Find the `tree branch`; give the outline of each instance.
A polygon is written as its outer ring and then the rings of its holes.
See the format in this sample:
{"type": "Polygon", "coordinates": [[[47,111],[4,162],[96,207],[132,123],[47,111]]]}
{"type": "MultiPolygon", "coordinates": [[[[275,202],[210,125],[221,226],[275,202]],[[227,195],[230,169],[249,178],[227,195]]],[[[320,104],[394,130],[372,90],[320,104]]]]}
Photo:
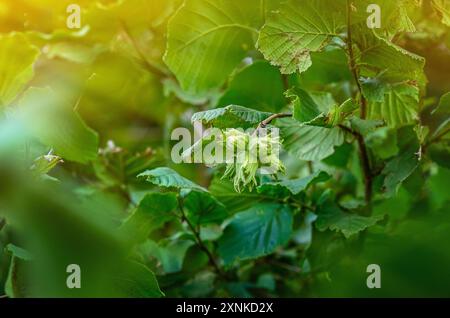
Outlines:
{"type": "Polygon", "coordinates": [[[183,220],[181,221],[185,221],[195,238],[196,242],[198,246],[207,256],[210,264],[215,270],[219,276],[224,277],[226,276],[219,266],[214,257],[207,247],[206,246],[201,238],[200,233],[187,217],[184,211],[184,209],[181,201],[179,198],[178,202],[179,204],[179,208],[183,220]]]}
{"type": "Polygon", "coordinates": [[[282,79],[284,90],[286,91],[290,89],[289,79],[289,75],[283,74],[282,75],[282,79]]]}
{"type": "Polygon", "coordinates": [[[273,121],[280,118],[286,118],[291,117],[294,115],[290,113],[278,113],[280,114],[275,114],[271,116],[265,120],[260,123],[258,127],[259,128],[265,128],[273,121]]]}
{"type": "Polygon", "coordinates": [[[362,86],[359,77],[359,72],[356,63],[353,47],[353,37],[351,27],[351,13],[352,7],[351,0],[347,0],[347,47],[349,63],[350,68],[358,89],[360,98],[360,103],[361,119],[366,119],[367,115],[367,101],[363,94],[362,86]]]}
{"type": "Polygon", "coordinates": [[[367,205],[370,206],[372,201],[373,189],[373,175],[370,163],[370,159],[368,153],[367,148],[365,144],[364,137],[359,133],[343,125],[339,125],[339,127],[346,132],[352,134],[356,139],[358,143],[359,149],[359,154],[361,162],[361,165],[364,177],[365,191],[365,200],[367,205]]]}
{"type": "MultiPolygon", "coordinates": [[[[351,18],[352,10],[352,5],[351,0],[347,0],[347,53],[349,62],[349,66],[357,86],[359,94],[360,114],[361,119],[366,119],[367,115],[367,101],[364,96],[362,86],[359,77],[359,71],[356,62],[353,46],[353,39],[351,26],[352,22],[351,18]]],[[[364,177],[365,189],[365,199],[366,203],[369,207],[371,206],[373,190],[373,177],[368,153],[364,138],[361,134],[352,131],[358,142],[361,165],[364,177]]]]}
{"type": "Polygon", "coordinates": [[[361,160],[364,177],[365,189],[365,200],[367,205],[370,206],[372,201],[373,187],[373,177],[371,169],[370,160],[368,154],[367,148],[365,144],[364,138],[362,135],[358,135],[357,140],[359,147],[360,156],[361,160]]]}

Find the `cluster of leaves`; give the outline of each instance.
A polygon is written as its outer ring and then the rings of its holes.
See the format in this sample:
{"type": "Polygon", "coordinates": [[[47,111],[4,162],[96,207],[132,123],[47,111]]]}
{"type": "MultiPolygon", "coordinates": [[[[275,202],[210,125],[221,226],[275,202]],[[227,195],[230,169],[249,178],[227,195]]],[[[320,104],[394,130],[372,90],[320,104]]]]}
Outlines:
{"type": "Polygon", "coordinates": [[[0,54],[0,291],[10,297],[69,296],[157,297],[162,296],[266,296],[367,295],[361,288],[368,263],[387,264],[388,286],[375,295],[450,295],[448,280],[430,275],[428,285],[403,268],[414,263],[424,272],[439,263],[445,271],[450,251],[444,245],[449,234],[448,186],[450,147],[450,78],[450,0],[377,0],[381,10],[381,29],[367,28],[367,8],[373,0],[154,0],[81,1],[83,28],[72,32],[65,27],[66,7],[73,1],[29,0],[0,6],[0,54]],[[179,126],[191,127],[191,120],[219,129],[271,126],[281,129],[283,173],[257,176],[256,185],[237,192],[229,175],[230,168],[172,164],[170,157],[170,130],[179,126]],[[74,291],[65,287],[67,265],[80,264],[84,288],[74,291]],[[5,20],[2,12],[17,12],[5,20]],[[391,246],[390,251],[380,251],[380,246],[391,246]],[[423,232],[435,231],[424,239],[423,232]]]}

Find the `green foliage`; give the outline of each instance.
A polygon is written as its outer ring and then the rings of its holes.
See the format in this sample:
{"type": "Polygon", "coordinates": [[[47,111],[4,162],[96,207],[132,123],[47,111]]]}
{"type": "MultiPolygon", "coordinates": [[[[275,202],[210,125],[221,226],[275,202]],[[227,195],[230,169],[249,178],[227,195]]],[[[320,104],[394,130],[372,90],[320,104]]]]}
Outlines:
{"type": "Polygon", "coordinates": [[[39,54],[39,50],[37,48],[32,46],[22,34],[16,33],[18,34],[2,35],[0,38],[0,58],[1,56],[0,72],[2,75],[0,81],[0,107],[8,106],[17,96],[28,82],[33,78],[33,64],[36,60],[39,54]]]}
{"type": "Polygon", "coordinates": [[[223,203],[230,212],[238,212],[243,211],[247,209],[256,203],[260,202],[263,198],[253,191],[251,192],[247,189],[245,189],[239,193],[235,190],[233,183],[220,177],[216,175],[211,182],[209,190],[213,195],[223,203]]]}
{"type": "Polygon", "coordinates": [[[241,106],[234,105],[230,105],[223,108],[219,108],[202,112],[197,113],[192,116],[192,122],[201,122],[206,125],[212,125],[218,128],[223,128],[240,127],[244,128],[251,127],[259,123],[264,120],[271,115],[270,113],[262,112],[241,106]]]}
{"type": "Polygon", "coordinates": [[[384,188],[387,193],[392,193],[392,191],[396,191],[398,186],[410,176],[419,165],[419,160],[418,155],[420,152],[419,145],[413,132],[407,129],[399,130],[398,136],[400,149],[399,155],[391,159],[387,162],[383,172],[386,176],[384,183],[384,188]]]}
{"type": "Polygon", "coordinates": [[[126,274],[119,274],[116,280],[116,287],[121,293],[122,297],[137,298],[158,298],[164,296],[162,292],[159,288],[158,283],[156,279],[154,274],[144,265],[135,261],[131,261],[125,265],[128,271],[123,272],[126,274]]]}
{"type": "Polygon", "coordinates": [[[11,255],[11,263],[7,279],[5,283],[5,291],[6,295],[12,298],[25,297],[26,295],[26,275],[24,275],[24,269],[27,265],[26,266],[26,262],[32,260],[32,256],[25,250],[15,245],[9,244],[6,249],[11,255]]]}
{"type": "Polygon", "coordinates": [[[307,177],[298,179],[290,180],[286,180],[278,182],[270,182],[264,183],[258,187],[258,192],[264,194],[270,195],[276,197],[283,197],[282,193],[287,190],[290,195],[297,195],[306,190],[311,186],[317,183],[327,181],[331,178],[328,174],[322,171],[317,171],[317,172],[307,177]]]}
{"type": "Polygon", "coordinates": [[[290,0],[283,4],[279,10],[270,15],[260,33],[258,44],[259,48],[267,60],[271,61],[275,65],[280,66],[282,73],[289,74],[293,73],[297,71],[301,73],[307,70],[312,64],[310,52],[318,52],[331,42],[332,39],[339,34],[344,26],[345,17],[342,8],[345,8],[345,2],[341,0],[331,2],[324,0],[314,0],[310,1],[296,0],[290,0]]]}
{"type": "Polygon", "coordinates": [[[413,123],[418,120],[419,91],[416,87],[400,84],[400,85],[392,87],[388,91],[384,93],[383,98],[381,102],[373,102],[369,104],[369,113],[368,117],[371,119],[383,119],[392,127],[397,127],[413,123]]]}
{"type": "Polygon", "coordinates": [[[184,240],[180,238],[176,238],[176,240],[172,240],[166,243],[162,242],[161,241],[159,245],[152,241],[147,241],[142,248],[145,252],[144,253],[145,256],[153,257],[160,261],[164,272],[168,274],[180,272],[183,267],[183,263],[187,252],[189,248],[195,244],[192,240],[184,240]]]}
{"type": "Polygon", "coordinates": [[[68,0],[6,1],[0,5],[0,297],[274,297],[348,296],[357,297],[450,296],[449,281],[444,274],[450,265],[449,232],[450,122],[450,0],[378,0],[381,11],[380,28],[368,28],[371,0],[162,0],[78,1],[83,10],[80,30],[66,29],[68,0]],[[236,150],[239,140],[247,147],[243,157],[235,153],[228,162],[174,164],[171,154],[173,129],[183,127],[193,131],[183,152],[184,157],[213,144],[236,150]],[[365,289],[368,263],[383,266],[383,289],[365,289]],[[66,288],[67,265],[80,265],[83,289],[66,288]],[[199,129],[218,128],[224,133],[213,141],[201,135],[199,129]],[[260,154],[256,163],[249,159],[260,154]],[[264,137],[264,128],[272,132],[264,137]]]}
{"type": "Polygon", "coordinates": [[[409,52],[383,38],[371,32],[362,33],[358,32],[355,37],[355,41],[357,48],[356,62],[358,63],[360,71],[360,76],[368,78],[362,82],[363,94],[369,100],[368,113],[369,119],[384,119],[389,126],[396,127],[413,123],[418,119],[419,105],[419,88],[424,86],[426,80],[423,72],[425,61],[423,58],[409,52]]]}
{"type": "Polygon", "coordinates": [[[440,98],[440,101],[436,108],[432,109],[428,109],[423,112],[421,120],[425,123],[429,130],[429,134],[431,138],[435,138],[444,133],[448,130],[450,121],[450,93],[447,93],[440,98]]]}
{"type": "Polygon", "coordinates": [[[218,252],[223,257],[225,264],[230,264],[237,260],[243,260],[257,258],[274,252],[277,248],[286,244],[292,234],[293,216],[292,212],[287,206],[275,204],[261,204],[239,213],[235,215],[225,229],[223,236],[219,240],[218,252]]]}
{"type": "Polygon", "coordinates": [[[256,61],[256,62],[242,69],[232,78],[227,89],[218,102],[218,107],[225,107],[229,105],[240,105],[259,110],[269,112],[278,112],[285,106],[284,89],[282,76],[277,68],[264,61],[256,61]],[[258,85],[255,85],[255,78],[258,82],[258,85]]]}
{"type": "Polygon", "coordinates": [[[342,105],[337,105],[330,93],[319,93],[309,94],[303,90],[296,88],[287,92],[287,96],[293,98],[294,113],[293,116],[296,120],[306,125],[324,127],[333,127],[343,123],[346,118],[350,115],[358,108],[351,99],[346,100],[342,105]]]}
{"type": "Polygon", "coordinates": [[[284,138],[284,147],[291,153],[301,160],[314,161],[319,161],[328,157],[334,153],[336,147],[342,145],[344,142],[344,132],[338,128],[327,128],[310,126],[306,126],[292,120],[285,120],[280,126],[283,138],[284,138]]]}
{"type": "Polygon", "coordinates": [[[193,224],[203,225],[220,222],[224,220],[228,216],[228,212],[223,204],[215,198],[206,192],[192,191],[184,198],[184,205],[187,211],[187,216],[193,224]]]}
{"type": "Polygon", "coordinates": [[[259,8],[260,1],[256,0],[241,1],[235,0],[220,0],[219,2],[210,0],[194,0],[185,2],[170,21],[168,29],[168,47],[165,57],[165,62],[177,77],[183,89],[196,93],[201,93],[207,90],[219,87],[246,55],[246,52],[254,47],[255,37],[262,22],[260,16],[252,13],[259,8]],[[228,41],[231,37],[234,41],[228,41]]]}
{"type": "Polygon", "coordinates": [[[442,23],[447,24],[445,25],[450,26],[450,3],[446,0],[433,0],[432,3],[434,7],[438,10],[442,17],[442,23]]]}
{"type": "Polygon", "coordinates": [[[345,212],[334,202],[328,198],[322,198],[323,202],[319,202],[317,213],[318,217],[315,223],[318,230],[323,231],[328,229],[334,231],[342,232],[345,237],[348,238],[374,225],[384,217],[382,216],[365,217],[354,213],[345,212]]]}
{"type": "Polygon", "coordinates": [[[97,156],[98,148],[98,134],[88,127],[86,125],[78,115],[57,96],[47,89],[37,89],[33,88],[25,92],[19,103],[22,113],[24,123],[30,130],[32,135],[39,139],[45,145],[53,149],[55,153],[68,160],[84,163],[94,160],[97,156]]]}
{"type": "Polygon", "coordinates": [[[148,182],[161,187],[167,188],[171,188],[179,190],[184,189],[191,189],[203,191],[207,191],[205,189],[191,181],[185,178],[180,175],[175,171],[169,168],[164,167],[160,168],[157,168],[153,170],[146,171],[138,175],[138,178],[141,178],[148,182]]]}
{"type": "MultiPolygon", "coordinates": [[[[418,9],[420,2],[415,0],[401,0],[397,1],[381,0],[376,3],[380,6],[382,12],[381,19],[380,34],[386,34],[394,35],[400,32],[415,32],[416,30],[414,23],[412,20],[413,12],[418,9]]],[[[354,3],[355,14],[354,21],[356,23],[365,22],[367,18],[366,12],[369,5],[373,3],[368,0],[362,0],[354,3]]]]}
{"type": "Polygon", "coordinates": [[[149,235],[149,234],[160,228],[175,217],[173,214],[178,207],[178,203],[176,195],[172,193],[150,193],[145,196],[131,216],[123,224],[122,228],[134,243],[144,242],[149,235]]]}

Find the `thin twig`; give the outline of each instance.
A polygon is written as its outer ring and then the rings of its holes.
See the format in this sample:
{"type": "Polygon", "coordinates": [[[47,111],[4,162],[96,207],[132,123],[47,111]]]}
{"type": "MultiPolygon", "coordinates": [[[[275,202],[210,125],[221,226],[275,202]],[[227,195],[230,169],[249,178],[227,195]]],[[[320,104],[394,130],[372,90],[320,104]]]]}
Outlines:
{"type": "Polygon", "coordinates": [[[362,86],[359,78],[359,74],[356,62],[355,56],[353,48],[353,38],[351,26],[352,21],[351,20],[351,15],[352,7],[351,0],[347,0],[347,40],[348,56],[350,68],[357,86],[359,93],[360,97],[361,115],[360,113],[361,119],[366,119],[367,115],[367,101],[364,96],[362,86]]]}
{"type": "Polygon", "coordinates": [[[430,140],[426,145],[427,146],[432,145],[430,144],[436,143],[440,141],[449,133],[450,133],[450,127],[446,129],[441,133],[435,137],[430,140]]]}
{"type": "Polygon", "coordinates": [[[288,264],[275,260],[268,260],[268,263],[294,273],[298,274],[302,273],[302,269],[299,267],[288,264]]]}
{"type": "Polygon", "coordinates": [[[370,207],[372,201],[373,185],[373,177],[371,169],[370,161],[366,145],[365,144],[364,138],[362,135],[358,135],[357,140],[359,147],[360,156],[364,175],[365,183],[365,200],[368,206],[370,207]]]}
{"type": "MultiPolygon", "coordinates": [[[[361,119],[366,119],[367,115],[367,101],[364,95],[361,83],[359,78],[359,74],[355,58],[353,47],[353,41],[351,23],[352,5],[351,0],[347,0],[347,46],[349,65],[358,89],[359,94],[361,119]]],[[[366,203],[369,207],[371,206],[373,191],[373,177],[371,169],[370,160],[364,138],[360,133],[354,134],[357,140],[359,147],[359,153],[364,177],[365,189],[365,199],[366,203]]]]}
{"type": "Polygon", "coordinates": [[[364,177],[365,191],[365,200],[367,205],[370,206],[372,201],[373,187],[373,175],[370,163],[370,159],[368,153],[367,148],[365,144],[364,137],[359,133],[343,125],[337,126],[348,133],[352,134],[356,139],[358,143],[359,149],[359,153],[364,177]]]}
{"type": "Polygon", "coordinates": [[[260,123],[258,128],[265,128],[275,120],[275,119],[292,117],[294,115],[290,113],[280,113],[278,114],[274,114],[265,120],[260,123]]]}
{"type": "Polygon", "coordinates": [[[6,219],[4,218],[0,218],[0,232],[6,224],[6,219]]]}
{"type": "Polygon", "coordinates": [[[182,204],[180,199],[179,202],[179,209],[181,213],[182,217],[182,218],[186,223],[190,229],[195,238],[196,242],[198,246],[207,256],[209,260],[209,262],[213,267],[219,276],[224,277],[225,277],[225,273],[222,271],[211,252],[209,250],[206,246],[201,238],[200,233],[187,217],[184,211],[183,205],[182,204]]]}
{"type": "Polygon", "coordinates": [[[340,124],[342,125],[337,126],[346,132],[351,134],[354,135],[358,134],[358,133],[349,128],[344,125],[340,124]]]}
{"type": "Polygon", "coordinates": [[[290,89],[289,76],[290,75],[282,74],[282,79],[284,90],[286,91],[290,89]]]}

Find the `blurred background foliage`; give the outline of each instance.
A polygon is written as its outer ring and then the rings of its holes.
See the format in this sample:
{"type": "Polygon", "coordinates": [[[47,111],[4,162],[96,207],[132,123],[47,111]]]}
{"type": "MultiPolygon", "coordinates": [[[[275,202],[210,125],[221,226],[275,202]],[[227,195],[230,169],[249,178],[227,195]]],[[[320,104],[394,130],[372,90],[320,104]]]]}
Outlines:
{"type": "MultiPolygon", "coordinates": [[[[292,216],[282,214],[277,222],[292,223],[292,235],[285,238],[279,232],[277,248],[260,258],[239,256],[239,262],[215,255],[219,238],[231,233],[259,227],[237,212],[245,211],[264,201],[285,201],[280,193],[235,192],[230,182],[220,179],[223,170],[191,164],[174,165],[171,160],[171,132],[176,126],[192,129],[191,116],[196,112],[235,104],[261,111],[277,113],[292,106],[284,94],[286,85],[332,93],[336,100],[343,102],[352,95],[352,79],[345,54],[336,50],[312,53],[312,67],[302,74],[283,75],[254,48],[247,48],[246,57],[221,85],[205,80],[206,90],[184,90],[166,64],[172,65],[171,56],[164,58],[167,44],[167,25],[182,4],[183,0],[0,0],[0,295],[11,297],[198,297],[214,296],[235,297],[405,297],[450,296],[450,236],[448,136],[443,136],[444,143],[432,147],[417,168],[393,185],[395,193],[385,197],[380,190],[372,211],[378,222],[365,231],[348,237],[314,224],[317,216],[301,206],[292,216]],[[163,166],[171,167],[186,178],[210,190],[207,194],[183,182],[179,196],[158,186],[158,182],[146,182],[139,174],[163,166]],[[382,290],[369,290],[366,285],[366,266],[379,263],[382,270],[382,290]],[[82,270],[82,289],[66,288],[66,266],[78,263],[82,270]],[[67,29],[68,5],[75,3],[81,7],[81,29],[67,29]],[[178,207],[180,194],[185,202],[180,212],[178,207]],[[211,217],[201,219],[197,211],[208,213],[211,217]]],[[[417,30],[397,34],[391,41],[426,59],[427,94],[422,103],[422,120],[434,127],[448,124],[448,115],[438,118],[431,113],[441,96],[450,91],[450,39],[448,11],[438,11],[431,1],[423,1],[420,7],[409,10],[408,15],[417,30]]],[[[301,178],[323,170],[331,179],[312,182],[296,195],[296,200],[335,208],[333,201],[339,200],[345,211],[360,208],[363,189],[356,145],[342,142],[331,155],[312,162],[283,151],[287,178],[301,178]]],[[[408,145],[419,143],[410,126],[394,132],[386,127],[369,136],[366,143],[383,159],[408,152],[408,145]]],[[[262,206],[259,216],[262,220],[279,208],[275,206],[262,206]]],[[[218,247],[222,256],[227,253],[226,246],[239,243],[222,240],[218,247]]],[[[267,0],[267,13],[284,1],[267,0]]],[[[381,189],[384,181],[375,177],[375,188],[381,189]]],[[[448,112],[449,100],[442,100],[442,108],[448,112]]],[[[400,162],[392,170],[409,169],[400,162]]],[[[260,15],[250,23],[261,25],[260,15]]],[[[249,10],[254,3],[249,1],[243,11],[249,10]]],[[[202,0],[189,1],[200,7],[202,0]]],[[[255,39],[237,39],[247,43],[255,39]]]]}

